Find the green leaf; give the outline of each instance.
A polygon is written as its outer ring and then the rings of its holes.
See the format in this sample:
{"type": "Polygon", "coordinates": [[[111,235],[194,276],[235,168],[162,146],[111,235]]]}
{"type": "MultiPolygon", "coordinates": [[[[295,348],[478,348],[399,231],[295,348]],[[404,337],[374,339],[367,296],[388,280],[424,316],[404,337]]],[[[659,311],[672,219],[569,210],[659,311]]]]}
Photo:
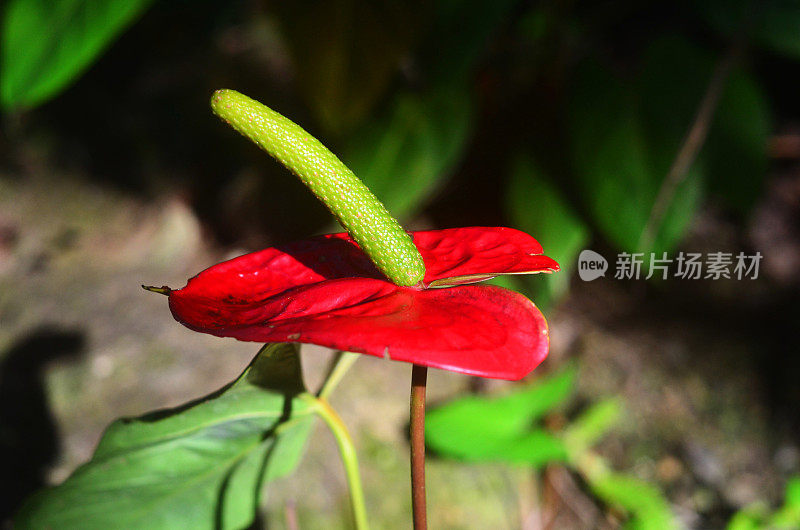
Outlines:
{"type": "Polygon", "coordinates": [[[108,428],[91,460],[79,468],[61,485],[35,494],[23,507],[16,520],[19,528],[149,528],[240,528],[249,525],[254,518],[263,483],[289,473],[298,463],[313,422],[312,412],[298,396],[304,392],[296,344],[272,344],[264,347],[246,371],[235,382],[210,396],[176,409],[155,412],[139,418],[118,420],[108,428]]]}
{"type": "Polygon", "coordinates": [[[731,73],[722,95],[710,130],[705,153],[707,162],[710,190],[724,199],[728,206],[743,214],[748,212],[761,192],[768,165],[767,144],[772,128],[767,98],[751,74],[738,68],[731,73]]]}
{"type": "MultiPolygon", "coordinates": [[[[767,141],[771,127],[767,100],[753,77],[741,68],[734,68],[728,75],[714,113],[706,143],[693,170],[706,175],[710,189],[725,199],[729,206],[743,213],[747,212],[760,192],[767,166],[767,141]]],[[[710,81],[714,64],[711,54],[693,45],[684,38],[672,35],[657,39],[644,54],[639,90],[642,96],[643,121],[649,145],[661,147],[656,151],[655,170],[659,173],[666,174],[685,136],[710,81]]]]}
{"type": "Polygon", "coordinates": [[[570,102],[570,130],[573,165],[583,200],[594,221],[608,239],[624,251],[655,252],[670,250],[680,239],[691,222],[698,207],[703,185],[703,168],[699,161],[692,165],[673,193],[666,196],[662,215],[657,217],[651,242],[644,237],[646,227],[650,221],[660,189],[691,122],[694,110],[702,97],[702,91],[691,87],[687,79],[698,79],[698,65],[702,66],[702,57],[693,57],[686,46],[668,39],[664,42],[659,41],[645,54],[639,101],[633,83],[626,83],[597,64],[585,64],[574,79],[570,102]]]}
{"type": "Polygon", "coordinates": [[[457,443],[442,445],[437,441],[429,442],[430,447],[444,455],[466,461],[479,462],[501,462],[509,464],[522,465],[538,468],[551,463],[567,461],[567,452],[566,448],[561,440],[543,430],[535,430],[520,435],[503,438],[487,438],[479,437],[462,439],[457,443]]]}
{"type": "Polygon", "coordinates": [[[711,54],[699,48],[681,36],[668,34],[654,40],[644,51],[641,60],[641,68],[635,87],[640,99],[636,102],[645,139],[652,159],[653,171],[662,176],[668,172],[694,118],[712,75],[714,64],[711,54]]]}
{"type": "Polygon", "coordinates": [[[570,130],[573,165],[583,200],[599,229],[620,248],[630,251],[636,248],[653,202],[654,187],[648,170],[643,135],[634,108],[632,95],[620,81],[598,65],[590,64],[582,67],[574,84],[570,106],[570,130]]]}
{"type": "Polygon", "coordinates": [[[761,505],[757,505],[755,506],[747,507],[735,513],[728,523],[726,527],[727,530],[761,530],[764,524],[765,508],[761,505]]]}
{"type": "Polygon", "coordinates": [[[472,99],[466,89],[438,88],[423,94],[401,93],[395,96],[387,113],[359,129],[349,140],[344,149],[342,159],[365,183],[395,216],[408,215],[433,193],[452,172],[463,154],[471,131],[474,112],[472,99]]]}
{"type": "Polygon", "coordinates": [[[593,492],[605,502],[623,510],[631,517],[625,527],[640,530],[667,530],[676,527],[676,523],[667,501],[658,488],[653,485],[634,477],[610,472],[589,477],[589,484],[593,492]]]}
{"type": "Polygon", "coordinates": [[[800,510],[800,475],[791,477],[786,486],[785,505],[797,510],[800,510]]]}
{"type": "Polygon", "coordinates": [[[800,476],[795,476],[787,481],[784,505],[771,515],[767,506],[762,502],[756,502],[736,512],[726,526],[727,530],[759,530],[765,528],[772,530],[790,530],[800,528],[800,476]]]}
{"type": "Polygon", "coordinates": [[[34,107],[57,95],[90,66],[115,38],[144,12],[152,0],[11,0],[7,3],[1,29],[0,52],[0,102],[5,109],[34,107]]]}
{"type": "Polygon", "coordinates": [[[592,405],[572,422],[567,428],[564,434],[564,440],[570,450],[572,459],[579,458],[582,451],[588,449],[610,430],[613,425],[617,422],[622,412],[622,404],[618,398],[610,398],[592,405]]]}
{"type": "Polygon", "coordinates": [[[569,368],[538,384],[498,398],[471,396],[459,399],[429,411],[426,420],[426,440],[431,448],[447,456],[479,461],[501,461],[534,465],[566,458],[566,452],[562,443],[544,431],[531,428],[537,419],[567,399],[574,387],[576,374],[574,368],[569,368]]]}
{"type": "Polygon", "coordinates": [[[800,527],[800,476],[796,476],[787,481],[784,505],[769,518],[769,528],[782,529],[795,529],[800,527]]]}
{"type": "Polygon", "coordinates": [[[558,274],[548,275],[538,275],[526,279],[527,292],[540,308],[546,308],[556,302],[567,290],[572,268],[580,251],[587,244],[589,237],[589,229],[564,198],[560,191],[536,164],[532,159],[525,157],[518,157],[514,164],[510,183],[507,192],[507,209],[515,225],[524,231],[535,235],[547,254],[559,263],[561,270],[558,274]]]}

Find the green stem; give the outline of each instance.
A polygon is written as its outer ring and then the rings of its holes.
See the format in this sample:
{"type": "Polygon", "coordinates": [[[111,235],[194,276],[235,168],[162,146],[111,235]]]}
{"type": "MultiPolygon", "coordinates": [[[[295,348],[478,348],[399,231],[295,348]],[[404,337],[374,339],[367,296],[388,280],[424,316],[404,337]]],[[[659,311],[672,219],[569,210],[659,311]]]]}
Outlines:
{"type": "Polygon", "coordinates": [[[352,439],[340,417],[325,399],[313,397],[310,393],[300,396],[312,405],[315,411],[326,423],[334,435],[339,448],[349,487],[351,504],[356,530],[368,530],[364,496],[359,471],[356,451],[352,439]]]}
{"type": "Polygon", "coordinates": [[[412,500],[412,507],[414,530],[425,530],[427,526],[426,493],[425,478],[425,435],[424,431],[427,373],[427,367],[414,364],[412,370],[412,379],[410,401],[410,457],[412,500]]]}
{"type": "Polygon", "coordinates": [[[341,380],[350,368],[358,359],[361,355],[349,352],[339,352],[339,355],[333,368],[330,372],[318,394],[319,398],[327,400],[332,392],[338,385],[341,380]]]}

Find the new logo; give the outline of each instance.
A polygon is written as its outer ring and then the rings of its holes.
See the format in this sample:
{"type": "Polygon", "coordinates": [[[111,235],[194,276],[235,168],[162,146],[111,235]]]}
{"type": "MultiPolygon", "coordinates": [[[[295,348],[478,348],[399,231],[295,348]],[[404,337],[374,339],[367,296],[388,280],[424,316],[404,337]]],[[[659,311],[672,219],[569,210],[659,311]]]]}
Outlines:
{"type": "Polygon", "coordinates": [[[581,280],[589,282],[604,276],[608,268],[608,262],[603,256],[596,252],[587,249],[582,251],[579,256],[578,263],[578,273],[581,280]]]}

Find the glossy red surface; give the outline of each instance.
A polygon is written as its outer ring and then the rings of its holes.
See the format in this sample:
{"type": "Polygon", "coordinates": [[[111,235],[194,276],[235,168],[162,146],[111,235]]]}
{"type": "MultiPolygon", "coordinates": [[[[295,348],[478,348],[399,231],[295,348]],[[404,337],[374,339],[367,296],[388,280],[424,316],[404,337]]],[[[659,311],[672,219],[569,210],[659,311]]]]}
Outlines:
{"type": "Polygon", "coordinates": [[[507,379],[520,379],[538,365],[548,353],[547,322],[533,303],[520,294],[494,286],[460,285],[500,275],[558,271],[557,263],[543,255],[541,247],[532,237],[513,229],[472,227],[412,233],[426,265],[425,286],[401,288],[385,280],[347,234],[332,234],[251,253],[211,267],[190,280],[185,288],[169,292],[171,310],[176,319],[193,330],[246,341],[310,343],[480,376],[507,379]],[[445,289],[423,288],[456,285],[445,289]]]}

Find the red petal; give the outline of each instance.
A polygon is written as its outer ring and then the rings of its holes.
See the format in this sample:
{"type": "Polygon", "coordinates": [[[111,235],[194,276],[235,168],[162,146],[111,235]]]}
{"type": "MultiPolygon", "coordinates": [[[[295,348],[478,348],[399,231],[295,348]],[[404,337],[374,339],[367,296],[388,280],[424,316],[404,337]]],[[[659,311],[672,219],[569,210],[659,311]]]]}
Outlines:
{"type": "Polygon", "coordinates": [[[170,306],[175,318],[194,330],[253,342],[298,342],[315,344],[474,375],[512,380],[524,377],[544,359],[548,350],[548,337],[545,319],[534,305],[522,295],[493,286],[463,286],[450,289],[420,290],[396,286],[386,281],[360,278],[332,280],[293,289],[266,299],[240,298],[228,296],[195,279],[186,289],[170,293],[170,306]]]}
{"type": "Polygon", "coordinates": [[[386,279],[346,233],[321,236],[249,253],[213,266],[203,271],[189,281],[187,287],[199,282],[206,295],[221,298],[228,296],[234,299],[258,300],[269,297],[294,287],[312,284],[329,279],[358,277],[386,279]]]}
{"type": "MultiPolygon", "coordinates": [[[[311,284],[328,279],[360,277],[365,278],[385,279],[346,233],[327,235],[247,254],[212,267],[200,273],[193,281],[203,280],[208,292],[240,298],[264,298],[293,287],[311,284]]],[[[416,232],[411,234],[425,261],[426,269],[425,284],[434,287],[476,282],[502,274],[514,274],[558,271],[558,264],[550,258],[542,255],[542,248],[534,238],[517,230],[499,227],[472,227],[416,232]]]]}
{"type": "Polygon", "coordinates": [[[467,227],[413,233],[414,241],[422,255],[426,266],[425,284],[432,287],[446,286],[485,280],[501,274],[514,274],[548,272],[554,272],[560,270],[558,264],[550,258],[542,255],[542,247],[534,238],[523,232],[514,229],[502,227],[467,227]]]}

